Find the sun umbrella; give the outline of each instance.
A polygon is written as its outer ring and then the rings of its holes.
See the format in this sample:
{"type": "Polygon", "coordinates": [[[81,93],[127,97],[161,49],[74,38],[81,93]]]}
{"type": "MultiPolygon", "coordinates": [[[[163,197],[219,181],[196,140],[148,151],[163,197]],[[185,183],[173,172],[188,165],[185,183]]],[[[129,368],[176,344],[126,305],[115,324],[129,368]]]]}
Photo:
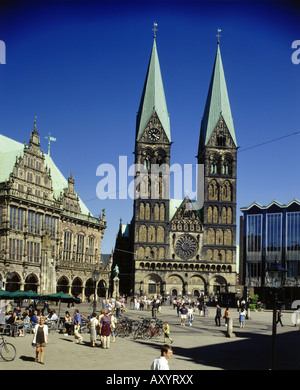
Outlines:
{"type": "Polygon", "coordinates": [[[13,298],[11,296],[12,293],[8,291],[2,290],[0,290],[0,299],[9,299],[13,298]]]}
{"type": "Polygon", "coordinates": [[[11,293],[11,298],[29,299],[34,299],[42,297],[38,294],[32,291],[33,290],[27,291],[19,290],[11,293]]]}
{"type": "Polygon", "coordinates": [[[80,299],[69,295],[61,291],[61,292],[41,296],[41,299],[46,300],[59,302],[59,311],[58,318],[60,318],[60,316],[61,302],[66,303],[70,303],[74,302],[76,303],[80,303],[80,299]]]}

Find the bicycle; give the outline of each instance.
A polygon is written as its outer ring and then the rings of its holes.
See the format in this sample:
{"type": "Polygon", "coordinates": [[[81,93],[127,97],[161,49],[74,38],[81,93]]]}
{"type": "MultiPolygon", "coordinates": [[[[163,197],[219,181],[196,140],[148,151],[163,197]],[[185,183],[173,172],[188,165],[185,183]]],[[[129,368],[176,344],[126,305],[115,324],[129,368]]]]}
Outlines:
{"type": "Polygon", "coordinates": [[[6,342],[3,336],[4,335],[0,335],[2,339],[2,341],[0,345],[0,356],[6,361],[12,361],[15,359],[16,355],[16,350],[14,346],[10,343],[6,342]]]}
{"type": "Polygon", "coordinates": [[[159,320],[156,320],[154,324],[151,321],[148,325],[148,327],[145,333],[144,332],[144,337],[145,339],[154,338],[159,338],[163,333],[163,322],[159,320]]]}

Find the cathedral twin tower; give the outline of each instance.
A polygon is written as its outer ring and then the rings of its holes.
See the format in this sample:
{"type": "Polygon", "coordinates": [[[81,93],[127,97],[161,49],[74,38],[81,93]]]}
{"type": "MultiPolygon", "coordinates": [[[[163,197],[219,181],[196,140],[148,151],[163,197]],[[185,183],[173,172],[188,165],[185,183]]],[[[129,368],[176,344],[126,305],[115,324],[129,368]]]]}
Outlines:
{"type": "Polygon", "coordinates": [[[183,199],[170,199],[170,170],[171,148],[171,136],[170,123],[164,91],[156,44],[155,35],[145,82],[137,117],[135,143],[135,157],[137,186],[132,222],[127,226],[120,226],[114,253],[114,263],[119,265],[120,273],[120,291],[124,293],[150,296],[156,295],[171,296],[190,295],[195,297],[203,293],[210,295],[225,292],[236,292],[236,191],[237,169],[237,145],[222,62],[219,41],[201,126],[199,144],[197,155],[198,165],[204,168],[198,184],[201,188],[203,195],[202,201],[192,200],[187,196],[183,199]],[[157,172],[153,176],[154,166],[157,172]]]}

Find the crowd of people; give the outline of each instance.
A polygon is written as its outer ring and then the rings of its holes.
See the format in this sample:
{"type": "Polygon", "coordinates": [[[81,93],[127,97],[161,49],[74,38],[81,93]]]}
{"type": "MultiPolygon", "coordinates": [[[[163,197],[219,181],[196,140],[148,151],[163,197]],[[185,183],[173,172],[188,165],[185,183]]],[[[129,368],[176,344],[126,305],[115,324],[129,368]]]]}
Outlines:
{"type": "MultiPolygon", "coordinates": [[[[14,326],[20,337],[23,337],[31,326],[33,337],[33,342],[36,348],[36,354],[35,361],[37,362],[40,353],[40,363],[44,365],[44,349],[48,342],[48,338],[49,328],[51,323],[55,324],[57,330],[67,336],[73,336],[75,342],[79,344],[83,342],[83,332],[89,333],[90,343],[92,347],[98,346],[104,349],[110,349],[110,344],[115,342],[115,332],[117,321],[126,311],[127,305],[130,304],[130,308],[134,310],[145,311],[151,312],[152,318],[156,319],[160,316],[162,305],[168,305],[172,307],[180,321],[180,326],[192,326],[196,315],[203,317],[211,316],[210,311],[215,310],[215,322],[216,326],[221,326],[221,320],[224,319],[224,325],[227,326],[230,316],[228,306],[223,313],[218,301],[214,306],[212,303],[208,306],[206,297],[202,296],[193,298],[187,296],[179,297],[171,297],[165,298],[156,294],[150,297],[132,297],[129,302],[126,296],[101,300],[101,310],[97,313],[93,311],[91,315],[81,314],[76,307],[72,316],[69,310],[64,312],[64,315],[59,318],[55,310],[49,308],[48,302],[45,302],[42,310],[38,310],[35,302],[29,302],[27,307],[22,311],[19,305],[13,309],[9,304],[6,308],[5,323],[14,326]],[[97,340],[101,341],[96,344],[97,340]]],[[[243,300],[237,304],[237,310],[239,313],[239,320],[241,328],[245,327],[246,310],[246,302],[243,300]]],[[[170,327],[168,321],[163,321],[163,335],[164,343],[168,342],[172,344],[173,340],[170,333],[170,327]]],[[[162,358],[167,356],[167,360],[171,355],[171,348],[169,347],[162,352],[162,358]]],[[[161,364],[166,365],[166,361],[160,357],[154,364],[155,368],[161,364]]]]}

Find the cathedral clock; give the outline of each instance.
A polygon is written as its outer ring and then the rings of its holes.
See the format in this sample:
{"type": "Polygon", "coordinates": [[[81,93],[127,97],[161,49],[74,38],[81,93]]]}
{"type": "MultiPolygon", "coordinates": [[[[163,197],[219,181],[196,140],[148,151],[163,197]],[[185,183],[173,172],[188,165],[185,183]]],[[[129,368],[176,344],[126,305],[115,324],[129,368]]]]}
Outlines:
{"type": "Polygon", "coordinates": [[[159,129],[153,128],[149,130],[148,131],[148,136],[151,141],[157,141],[160,137],[161,133],[159,129]]]}

